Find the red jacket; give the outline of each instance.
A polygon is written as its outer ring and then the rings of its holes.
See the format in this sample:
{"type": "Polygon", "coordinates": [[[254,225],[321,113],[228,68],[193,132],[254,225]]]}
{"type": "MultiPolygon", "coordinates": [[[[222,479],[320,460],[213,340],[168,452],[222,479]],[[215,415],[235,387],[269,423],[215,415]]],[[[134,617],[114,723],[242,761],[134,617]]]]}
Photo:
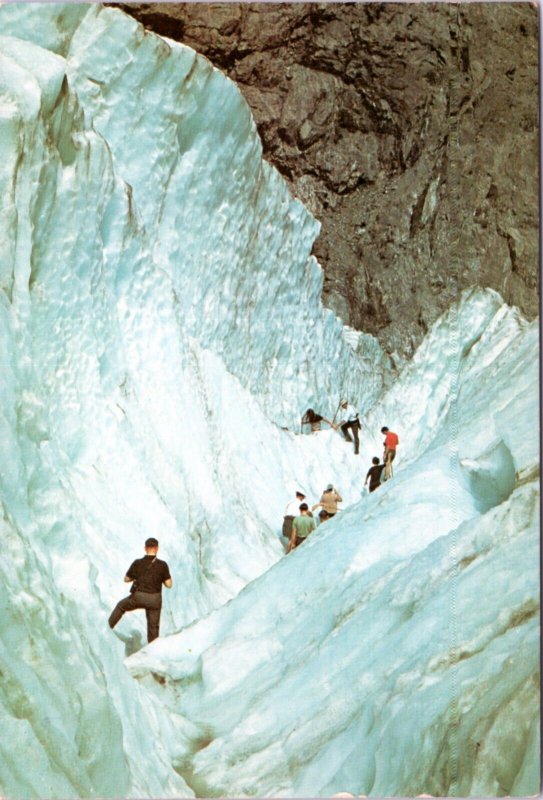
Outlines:
{"type": "Polygon", "coordinates": [[[399,438],[397,434],[393,432],[389,431],[386,435],[384,444],[387,449],[391,450],[395,450],[399,442],[399,438]]]}

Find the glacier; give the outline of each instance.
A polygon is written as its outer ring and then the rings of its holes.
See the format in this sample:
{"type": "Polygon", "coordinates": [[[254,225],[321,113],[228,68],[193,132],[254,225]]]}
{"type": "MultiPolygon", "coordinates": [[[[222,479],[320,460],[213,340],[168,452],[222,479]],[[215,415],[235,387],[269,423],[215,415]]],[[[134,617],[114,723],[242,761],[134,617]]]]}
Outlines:
{"type": "Polygon", "coordinates": [[[0,419],[2,530],[10,558],[2,563],[3,583],[0,790],[6,797],[122,797],[398,795],[528,795],[539,788],[539,568],[538,330],[491,290],[468,292],[439,320],[399,376],[374,338],[349,330],[321,304],[322,271],[310,252],[319,226],[265,160],[251,115],[236,86],[192,49],[149,33],[120,11],[95,5],[18,4],[0,5],[0,327],[3,373],[0,419]],[[127,615],[112,634],[106,618],[123,591],[122,577],[149,535],[156,535],[175,581],[163,608],[160,639],[146,647],[142,614],[127,615]],[[299,485],[315,503],[328,481],[340,487],[344,510],[286,558],[280,536],[283,508],[299,485]],[[362,414],[360,457],[332,430],[302,437],[298,419],[309,405],[332,417],[343,394],[355,401],[362,414]],[[381,425],[398,430],[401,444],[394,478],[370,496],[361,488],[372,456],[381,453],[381,425]]]}

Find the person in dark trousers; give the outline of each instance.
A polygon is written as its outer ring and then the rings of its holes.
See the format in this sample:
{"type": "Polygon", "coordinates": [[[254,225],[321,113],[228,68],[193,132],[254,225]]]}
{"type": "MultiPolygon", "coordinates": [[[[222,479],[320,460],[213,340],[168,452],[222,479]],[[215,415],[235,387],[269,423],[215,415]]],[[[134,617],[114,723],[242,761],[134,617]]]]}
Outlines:
{"type": "Polygon", "coordinates": [[[372,462],[373,465],[368,471],[364,485],[365,487],[369,481],[369,491],[370,493],[374,491],[381,485],[381,475],[385,465],[380,463],[378,457],[373,457],[372,462]]]}
{"type": "Polygon", "coordinates": [[[308,505],[305,503],[300,504],[300,515],[295,518],[293,522],[291,536],[286,553],[290,552],[304,542],[311,532],[315,530],[316,526],[313,517],[309,515],[308,505]]]}
{"type": "Polygon", "coordinates": [[[384,425],[381,429],[381,433],[385,435],[384,448],[384,455],[383,459],[385,464],[385,480],[389,480],[392,476],[392,463],[396,456],[396,449],[399,442],[399,438],[397,434],[389,430],[390,429],[384,425]]]}
{"type": "Polygon", "coordinates": [[[353,434],[354,438],[354,454],[359,454],[359,430],[361,426],[358,413],[354,407],[345,400],[341,402],[342,417],[340,427],[345,440],[349,442],[353,441],[350,435],[350,430],[353,434]]]}
{"type": "Polygon", "coordinates": [[[282,536],[289,540],[291,535],[293,519],[300,515],[300,505],[305,499],[305,495],[298,489],[295,494],[295,499],[289,502],[285,509],[282,530],[282,536]]]}
{"type": "Polygon", "coordinates": [[[158,540],[152,537],[145,540],[145,557],[135,560],[128,570],[124,578],[125,583],[132,583],[131,594],[118,603],[109,618],[109,626],[113,629],[127,611],[132,611],[138,609],[145,609],[147,621],[147,638],[149,643],[158,637],[162,602],[162,584],[168,588],[172,588],[172,580],[167,563],[157,558],[159,546],[158,540]]]}
{"type": "Polygon", "coordinates": [[[302,418],[302,425],[306,424],[310,425],[311,433],[317,432],[321,430],[321,422],[325,422],[330,425],[333,429],[337,429],[337,425],[333,422],[315,412],[312,408],[307,409],[307,410],[302,418]]]}

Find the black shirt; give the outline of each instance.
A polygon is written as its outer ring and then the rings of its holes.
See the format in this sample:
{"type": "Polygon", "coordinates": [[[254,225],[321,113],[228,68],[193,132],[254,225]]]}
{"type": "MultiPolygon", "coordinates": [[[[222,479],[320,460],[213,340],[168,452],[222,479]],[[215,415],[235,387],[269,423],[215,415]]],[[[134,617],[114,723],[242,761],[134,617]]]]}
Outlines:
{"type": "Polygon", "coordinates": [[[374,487],[380,485],[381,477],[382,472],[384,468],[384,465],[375,465],[369,469],[366,478],[370,476],[370,487],[374,487]]]}
{"type": "Polygon", "coordinates": [[[310,424],[319,422],[323,420],[322,416],[314,412],[312,414],[308,414],[307,411],[303,418],[302,423],[305,424],[310,424]]]}
{"type": "Polygon", "coordinates": [[[137,584],[137,590],[149,593],[157,593],[161,592],[163,582],[171,578],[169,568],[166,562],[159,559],[152,555],[146,555],[145,557],[135,560],[130,567],[126,574],[130,578],[135,579],[137,584]]]}

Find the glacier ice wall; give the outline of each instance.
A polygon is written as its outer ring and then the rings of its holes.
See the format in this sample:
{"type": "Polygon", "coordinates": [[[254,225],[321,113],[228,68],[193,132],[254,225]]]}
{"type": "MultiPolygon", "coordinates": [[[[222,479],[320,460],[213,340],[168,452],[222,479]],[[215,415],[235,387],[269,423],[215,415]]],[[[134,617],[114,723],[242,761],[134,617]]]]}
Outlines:
{"type": "MultiPolygon", "coordinates": [[[[340,322],[319,304],[322,273],[309,253],[318,226],[263,159],[255,127],[236,87],[192,51],[149,34],[122,13],[98,7],[12,6],[1,8],[3,31],[27,38],[3,35],[4,122],[6,225],[2,282],[6,295],[4,326],[13,354],[11,413],[17,415],[26,452],[17,469],[28,472],[32,460],[32,506],[52,509],[50,531],[62,543],[70,525],[84,520],[105,562],[104,530],[118,542],[133,541],[135,531],[160,530],[177,542],[179,570],[193,586],[183,612],[185,622],[224,598],[276,559],[281,551],[269,528],[276,491],[259,493],[263,513],[256,511],[253,562],[244,566],[238,530],[245,526],[244,488],[222,443],[226,430],[242,421],[224,402],[228,391],[238,405],[250,392],[253,414],[266,413],[276,424],[297,422],[300,408],[319,395],[334,404],[340,391],[355,393],[362,406],[371,404],[382,383],[387,363],[376,345],[364,360],[348,345],[340,322]],[[229,564],[224,562],[223,536],[231,539],[229,564]],[[206,565],[201,575],[193,566],[199,559],[206,565]],[[206,368],[215,355],[216,370],[206,368]]],[[[273,484],[274,468],[256,467],[263,484],[273,484]]],[[[25,491],[25,481],[13,480],[12,495],[25,491]]]]}
{"type": "Polygon", "coordinates": [[[393,480],[357,502],[319,530],[297,551],[244,589],[232,602],[190,627],[128,658],[127,667],[172,709],[197,724],[197,735],[188,749],[179,748],[176,764],[199,796],[328,796],[339,791],[380,796],[482,796],[530,794],[538,790],[539,660],[539,573],[537,560],[539,529],[537,375],[538,327],[527,324],[492,292],[475,292],[436,324],[408,369],[367,419],[362,451],[366,464],[381,444],[370,436],[384,418],[401,421],[401,460],[393,480]]]}
{"type": "MultiPolygon", "coordinates": [[[[13,5],[0,7],[2,249],[0,334],[4,348],[1,421],[3,531],[19,555],[18,571],[4,573],[13,600],[5,615],[4,722],[34,768],[24,771],[13,760],[13,746],[4,752],[4,791],[11,796],[184,795],[192,793],[172,768],[167,746],[158,748],[157,771],[147,777],[144,757],[157,741],[174,742],[179,724],[164,720],[119,664],[125,648],[103,627],[107,612],[122,590],[121,577],[148,534],[157,534],[177,580],[162,618],[164,633],[188,623],[230,597],[282,556],[277,518],[291,491],[283,476],[319,487],[330,475],[309,471],[296,437],[278,425],[297,419],[301,406],[319,395],[334,404],[340,390],[357,391],[361,404],[369,404],[379,388],[383,370],[370,370],[345,340],[341,323],[320,306],[321,272],[309,254],[317,225],[263,160],[254,125],[237,89],[207,62],[188,49],[148,35],[123,13],[97,6],[13,5]],[[144,735],[134,723],[134,709],[144,709],[144,735]],[[91,747],[105,725],[109,733],[99,749],[91,747]]],[[[138,647],[144,625],[134,616],[119,626],[127,651],[138,647]]],[[[320,447],[347,461],[339,442],[324,441],[320,447]]]]}
{"type": "Polygon", "coordinates": [[[365,411],[390,381],[387,361],[372,339],[352,336],[320,303],[321,271],[310,255],[317,224],[263,159],[252,119],[235,86],[189,49],[148,34],[119,11],[92,5],[13,4],[0,6],[0,332],[3,360],[0,430],[1,530],[12,560],[2,565],[5,592],[0,639],[3,678],[0,717],[8,735],[1,752],[2,793],[12,797],[187,796],[198,793],[311,794],[346,789],[404,793],[415,778],[390,765],[408,742],[415,761],[425,754],[425,790],[450,769],[448,730],[480,747],[462,752],[470,787],[532,787],[537,737],[533,683],[537,590],[528,557],[533,557],[536,401],[534,332],[493,293],[474,293],[438,324],[405,373],[364,419],[362,465],[380,448],[380,425],[401,426],[402,454],[394,484],[361,500],[362,467],[339,437],[329,432],[302,438],[293,431],[301,410],[312,404],[332,416],[340,393],[350,394],[365,411]],[[123,619],[116,639],[104,625],[109,611],[123,590],[122,576],[149,534],[156,534],[176,580],[163,608],[163,635],[186,629],[129,658],[130,677],[121,659],[141,646],[144,624],[139,614],[123,619]],[[315,499],[330,480],[339,486],[350,510],[286,560],[278,539],[282,510],[296,481],[315,499]],[[417,648],[447,615],[453,585],[469,621],[417,648]],[[500,577],[480,616],[473,611],[473,593],[496,569],[500,577]],[[458,712],[445,701],[454,682],[467,709],[464,737],[458,712]],[[491,698],[470,670],[479,658],[491,698]],[[424,728],[418,704],[430,696],[432,711],[424,728]],[[511,724],[518,733],[515,749],[500,737],[511,724]],[[469,578],[451,583],[451,570],[469,578]],[[490,646],[498,650],[491,675],[490,646]],[[466,432],[458,435],[460,408],[466,432]]]}

